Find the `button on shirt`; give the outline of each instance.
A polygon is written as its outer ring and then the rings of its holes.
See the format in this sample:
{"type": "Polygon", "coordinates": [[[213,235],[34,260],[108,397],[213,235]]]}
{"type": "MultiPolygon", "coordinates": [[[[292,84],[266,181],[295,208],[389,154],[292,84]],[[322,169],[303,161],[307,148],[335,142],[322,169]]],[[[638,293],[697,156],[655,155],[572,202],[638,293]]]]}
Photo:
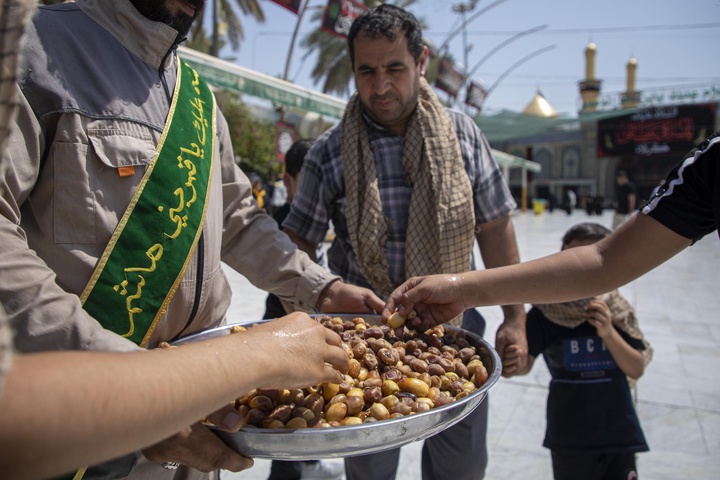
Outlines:
{"type": "MultiPolygon", "coordinates": [[[[332,272],[342,277],[346,282],[370,288],[359,268],[349,237],[345,216],[345,192],[341,151],[341,124],[338,124],[318,139],[306,156],[301,181],[293,201],[291,211],[283,226],[309,241],[319,243],[325,238],[331,221],[335,232],[335,239],[328,251],[328,266],[332,272]]],[[[386,253],[391,281],[397,286],[405,280],[405,238],[412,187],[409,183],[402,161],[404,138],[378,125],[365,116],[370,147],[374,154],[382,209],[387,225],[386,253]]],[[[516,205],[484,136],[468,116],[448,109],[457,133],[466,170],[472,185],[476,225],[485,223],[508,214],[516,205]]]]}

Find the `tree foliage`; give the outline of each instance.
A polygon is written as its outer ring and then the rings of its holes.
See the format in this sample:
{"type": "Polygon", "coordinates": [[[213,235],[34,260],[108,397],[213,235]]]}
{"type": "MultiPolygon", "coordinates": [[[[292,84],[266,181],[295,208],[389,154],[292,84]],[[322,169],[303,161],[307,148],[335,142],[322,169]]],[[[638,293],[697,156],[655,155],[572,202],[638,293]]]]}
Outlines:
{"type": "Polygon", "coordinates": [[[262,122],[256,119],[247,105],[243,103],[236,93],[221,91],[216,93],[219,106],[228,122],[233,149],[238,164],[245,173],[258,172],[265,180],[274,180],[279,172],[277,170],[275,142],[275,126],[271,124],[262,122]]]}
{"type": "Polygon", "coordinates": [[[191,30],[189,46],[214,56],[218,56],[223,45],[228,41],[233,51],[237,51],[245,36],[242,24],[236,11],[236,7],[240,9],[243,15],[251,15],[259,22],[264,22],[265,18],[263,10],[258,0],[209,0],[200,16],[195,22],[191,30]],[[206,23],[210,25],[210,32],[205,31],[206,23]],[[211,17],[212,21],[205,21],[207,16],[211,17]]]}

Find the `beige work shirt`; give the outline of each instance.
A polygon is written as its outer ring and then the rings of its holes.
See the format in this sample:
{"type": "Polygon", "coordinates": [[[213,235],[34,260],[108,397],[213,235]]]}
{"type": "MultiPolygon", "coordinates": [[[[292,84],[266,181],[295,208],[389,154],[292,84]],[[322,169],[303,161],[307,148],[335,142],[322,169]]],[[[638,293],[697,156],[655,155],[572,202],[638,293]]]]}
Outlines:
{"type": "MultiPolygon", "coordinates": [[[[83,311],[78,299],[155,153],[167,115],[176,72],[174,49],[177,33],[168,26],[142,18],[128,0],[82,0],[41,8],[29,26],[18,79],[21,105],[2,159],[0,210],[0,299],[16,335],[15,347],[22,352],[66,349],[133,350],[139,347],[107,330],[83,311]],[[118,169],[123,166],[135,168],[132,176],[121,176],[118,169]]],[[[223,262],[240,272],[259,288],[268,290],[302,310],[313,309],[323,288],[336,278],[314,263],[279,230],[275,221],[254,203],[248,177],[236,166],[227,124],[218,111],[215,160],[202,239],[173,298],[150,339],[149,346],[223,323],[232,293],[221,266],[223,262]]],[[[183,471],[172,472],[141,461],[129,479],[186,478],[183,471]]],[[[233,317],[230,321],[253,320],[233,317]]],[[[188,477],[202,476],[196,471],[188,477]]]]}

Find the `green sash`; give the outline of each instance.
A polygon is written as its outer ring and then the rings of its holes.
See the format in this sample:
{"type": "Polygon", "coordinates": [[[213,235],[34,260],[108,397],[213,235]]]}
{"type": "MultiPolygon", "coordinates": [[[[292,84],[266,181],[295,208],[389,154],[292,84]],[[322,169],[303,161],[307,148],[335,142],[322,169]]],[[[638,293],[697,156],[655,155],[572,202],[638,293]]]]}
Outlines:
{"type": "MultiPolygon", "coordinates": [[[[216,121],[215,98],[207,85],[188,64],[179,60],[175,90],[167,120],[155,155],[80,298],[84,309],[107,329],[129,339],[140,346],[145,345],[175,292],[196,247],[204,222],[212,172],[216,121]]],[[[59,478],[78,480],[83,478],[86,468],[82,468],[73,475],[59,478]]]]}
{"type": "Polygon", "coordinates": [[[141,346],[145,345],[175,292],[197,244],[205,217],[210,178],[212,173],[215,132],[215,99],[207,85],[188,64],[180,59],[175,90],[167,121],[154,158],[116,229],[81,297],[83,308],[106,328],[141,346]]]}

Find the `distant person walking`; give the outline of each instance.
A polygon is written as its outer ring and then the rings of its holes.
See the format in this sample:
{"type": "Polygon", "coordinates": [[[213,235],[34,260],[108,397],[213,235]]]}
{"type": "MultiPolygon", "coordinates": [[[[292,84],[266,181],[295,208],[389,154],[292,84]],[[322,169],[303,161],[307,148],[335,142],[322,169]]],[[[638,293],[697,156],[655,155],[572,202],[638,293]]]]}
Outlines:
{"type": "Polygon", "coordinates": [[[567,214],[570,215],[572,214],[576,206],[577,202],[577,196],[573,189],[569,189],[566,193],[566,200],[565,205],[567,214]]]}
{"type": "Polygon", "coordinates": [[[612,229],[614,230],[618,228],[621,224],[625,222],[636,208],[637,192],[636,186],[629,180],[625,171],[619,170],[616,176],[616,180],[617,188],[616,192],[617,200],[616,212],[613,219],[612,229]]]}
{"type": "Polygon", "coordinates": [[[595,198],[589,194],[584,196],[585,207],[586,213],[589,216],[593,215],[595,209],[594,204],[595,198]]]}
{"type": "Polygon", "coordinates": [[[252,194],[256,201],[258,206],[264,209],[266,205],[266,198],[267,192],[263,181],[259,174],[253,172],[248,176],[251,182],[252,188],[252,194]]]}
{"type": "Polygon", "coordinates": [[[596,196],[594,200],[594,202],[595,214],[599,216],[603,214],[604,202],[604,197],[602,196],[596,196]]]}
{"type": "Polygon", "coordinates": [[[549,193],[548,202],[548,208],[550,213],[552,213],[555,209],[557,205],[558,199],[557,201],[557,196],[552,192],[549,193]]]}

